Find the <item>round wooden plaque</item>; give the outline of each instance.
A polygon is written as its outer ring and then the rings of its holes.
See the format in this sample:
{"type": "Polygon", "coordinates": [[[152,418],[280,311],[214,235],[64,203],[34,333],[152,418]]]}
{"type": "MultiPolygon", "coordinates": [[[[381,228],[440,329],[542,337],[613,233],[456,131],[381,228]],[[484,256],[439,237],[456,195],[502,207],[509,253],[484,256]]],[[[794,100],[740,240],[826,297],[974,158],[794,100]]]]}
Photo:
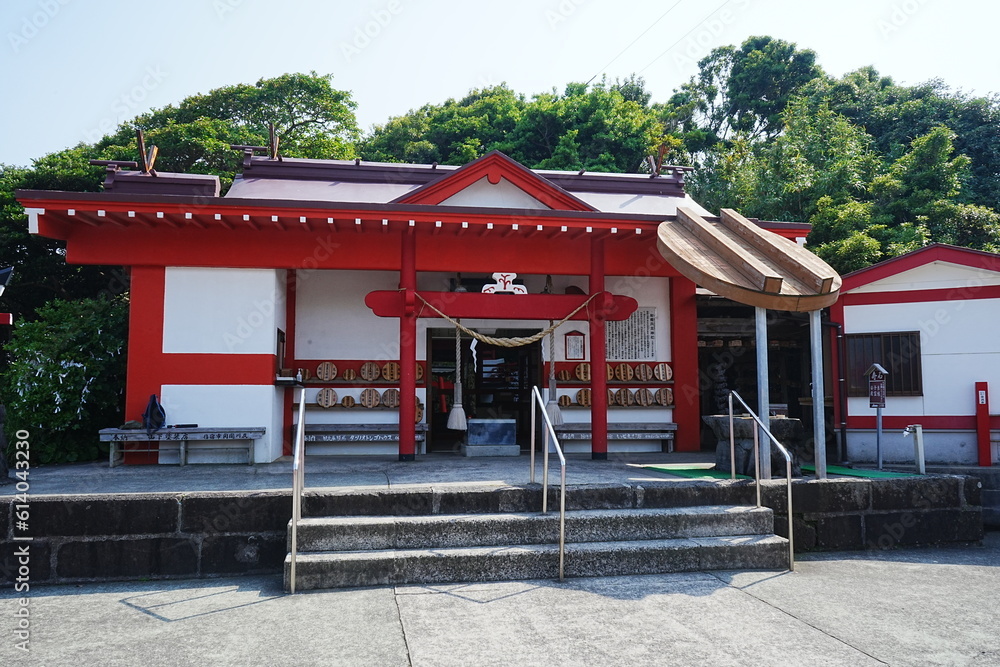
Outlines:
{"type": "Polygon", "coordinates": [[[384,379],[389,382],[398,382],[400,375],[400,368],[398,362],[390,361],[383,366],[381,372],[384,379]]]}
{"type": "MultiPolygon", "coordinates": [[[[608,389],[608,401],[607,405],[610,407],[616,405],[626,406],[626,403],[621,403],[619,393],[624,392],[631,395],[631,392],[627,389],[617,389],[619,390],[608,389]]],[[[622,401],[627,399],[621,398],[622,401]]]]}
{"type": "Polygon", "coordinates": [[[424,412],[424,407],[422,403],[417,403],[415,411],[415,423],[419,423],[423,420],[424,412]]]}
{"type": "Polygon", "coordinates": [[[614,370],[615,378],[620,381],[625,382],[630,382],[634,377],[634,372],[632,366],[626,363],[621,363],[616,366],[614,370]]]}
{"type": "Polygon", "coordinates": [[[424,366],[422,362],[418,362],[416,366],[416,380],[421,381],[424,377],[424,366]]]}
{"type": "Polygon", "coordinates": [[[354,398],[350,396],[344,396],[341,400],[341,406],[345,408],[351,408],[355,406],[356,402],[354,398]]]}
{"type": "Polygon", "coordinates": [[[558,404],[562,407],[567,407],[572,405],[572,399],[568,395],[563,395],[558,398],[558,404]]]}
{"type": "Polygon", "coordinates": [[[389,408],[398,408],[400,398],[398,389],[391,388],[386,390],[382,393],[381,400],[382,404],[389,408]]]}
{"type": "Polygon", "coordinates": [[[354,381],[357,377],[357,371],[351,368],[346,368],[342,374],[342,378],[346,381],[354,381]]]}
{"type": "Polygon", "coordinates": [[[611,364],[607,364],[606,369],[607,381],[611,381],[615,379],[615,369],[611,364]]]}
{"type": "Polygon", "coordinates": [[[365,388],[360,395],[360,403],[367,408],[374,408],[380,406],[380,395],[379,391],[373,388],[365,388]]]}
{"type": "Polygon", "coordinates": [[[673,394],[671,388],[659,388],[654,395],[657,403],[662,406],[669,406],[673,405],[673,394]]]}
{"type": "Polygon", "coordinates": [[[620,388],[615,393],[615,402],[622,407],[631,407],[635,402],[634,396],[631,390],[626,388],[620,388]]]}
{"type": "Polygon", "coordinates": [[[361,367],[360,374],[363,379],[367,381],[374,381],[380,378],[380,367],[374,362],[365,362],[361,367]]]}
{"type": "Polygon", "coordinates": [[[564,382],[571,380],[571,373],[567,370],[563,369],[558,371],[556,375],[558,380],[564,382]]]}
{"type": "Polygon", "coordinates": [[[319,390],[316,401],[319,406],[325,408],[331,408],[337,404],[337,394],[335,390],[331,388],[324,388],[319,390]]]}
{"type": "Polygon", "coordinates": [[[652,380],[654,376],[652,367],[648,364],[638,364],[635,368],[635,376],[638,381],[643,382],[648,382],[652,380]]]}
{"type": "Polygon", "coordinates": [[[577,379],[584,382],[589,382],[591,379],[591,367],[588,362],[584,362],[577,365],[575,369],[575,374],[577,379]]]}
{"type": "Polygon", "coordinates": [[[643,406],[649,406],[653,404],[654,400],[653,392],[646,388],[641,388],[635,391],[635,399],[638,405],[643,406]]]}
{"type": "Polygon", "coordinates": [[[591,389],[580,389],[577,393],[577,403],[584,407],[590,407],[592,402],[591,395],[591,389]]]}
{"type": "Polygon", "coordinates": [[[334,380],[337,376],[337,366],[330,361],[320,363],[317,367],[316,376],[320,381],[327,382],[334,380]]]}
{"type": "Polygon", "coordinates": [[[654,366],[654,375],[657,380],[663,382],[668,381],[672,379],[672,369],[667,363],[659,363],[654,366]]]}

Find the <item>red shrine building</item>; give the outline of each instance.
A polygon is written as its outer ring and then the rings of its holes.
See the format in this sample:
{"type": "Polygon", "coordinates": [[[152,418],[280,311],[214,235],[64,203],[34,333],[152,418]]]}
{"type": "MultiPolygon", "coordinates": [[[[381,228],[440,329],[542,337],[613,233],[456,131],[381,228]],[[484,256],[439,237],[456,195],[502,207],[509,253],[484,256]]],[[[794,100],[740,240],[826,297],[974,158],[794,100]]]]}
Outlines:
{"type": "MultiPolygon", "coordinates": [[[[404,461],[429,452],[465,451],[467,434],[446,427],[459,382],[468,422],[495,420],[512,426],[515,445],[527,445],[532,386],[544,388],[560,406],[567,449],[601,458],[618,451],[699,450],[701,429],[696,284],[757,307],[813,312],[836,301],[840,277],[796,242],[802,226],[765,228],[728,210],[716,218],[684,193],[684,167],[666,167],[658,174],[618,174],[530,170],[496,151],[462,167],[258,157],[246,149],[242,171],[224,197],[217,177],[124,170],[111,163],[102,193],[20,191],[32,233],[67,241],[67,262],[129,266],[131,303],[125,419],[139,419],[151,394],[159,397],[170,425],[196,425],[229,440],[251,439],[252,461],[268,462],[290,453],[299,373],[304,381],[308,454],[397,454],[404,461]]],[[[166,435],[152,453],[132,454],[131,462],[177,462],[166,435]]],[[[192,445],[186,456],[199,461],[234,461],[238,453],[192,445]]]]}

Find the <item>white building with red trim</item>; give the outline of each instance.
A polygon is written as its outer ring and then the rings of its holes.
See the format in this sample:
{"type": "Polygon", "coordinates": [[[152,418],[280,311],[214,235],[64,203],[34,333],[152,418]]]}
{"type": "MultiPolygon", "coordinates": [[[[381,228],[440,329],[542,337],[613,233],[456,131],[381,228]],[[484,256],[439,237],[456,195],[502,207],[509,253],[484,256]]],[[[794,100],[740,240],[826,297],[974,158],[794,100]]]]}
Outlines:
{"type": "Polygon", "coordinates": [[[1000,398],[990,396],[990,388],[1000,389],[1000,255],[941,244],[935,244],[844,276],[840,298],[831,310],[831,319],[843,326],[843,345],[834,347],[834,366],[843,368],[844,391],[835,392],[835,422],[846,427],[846,458],[852,462],[876,460],[876,409],[870,407],[864,372],[875,361],[888,369],[886,406],[883,410],[883,460],[890,462],[913,462],[913,439],[904,438],[903,429],[916,423],[923,426],[927,462],[988,465],[1000,461],[1000,398]]]}
{"type": "MultiPolygon", "coordinates": [[[[684,192],[684,168],[667,167],[664,174],[603,174],[530,170],[497,152],[461,167],[264,158],[246,151],[243,172],[222,198],[217,177],[124,171],[111,164],[103,193],[20,191],[32,233],[65,240],[70,263],[125,265],[130,269],[130,332],[125,418],[137,420],[152,393],[160,397],[170,424],[197,424],[200,428],[266,429],[253,448],[253,458],[262,463],[290,453],[294,392],[281,377],[304,371],[312,454],[398,454],[401,459],[457,447],[456,433],[443,426],[457,373],[463,373],[469,417],[514,419],[523,444],[531,385],[544,386],[553,361],[566,422],[582,426],[572,446],[600,459],[615,451],[647,451],[665,446],[661,435],[643,438],[643,432],[669,429],[676,450],[698,450],[700,426],[695,280],[719,270],[759,307],[772,297],[789,309],[816,310],[835,300],[840,277],[793,242],[801,228],[776,226],[768,233],[731,211],[715,219],[684,192]],[[569,316],[556,331],[555,357],[544,340],[512,350],[463,338],[456,366],[454,324],[441,313],[475,331],[499,337],[530,336],[569,316]],[[484,290],[498,273],[517,274],[517,294],[491,294],[484,290]],[[789,275],[816,265],[825,277],[789,275]]],[[[131,462],[176,461],[162,451],[129,456],[131,462]]],[[[224,451],[201,460],[226,460],[224,451]]]]}

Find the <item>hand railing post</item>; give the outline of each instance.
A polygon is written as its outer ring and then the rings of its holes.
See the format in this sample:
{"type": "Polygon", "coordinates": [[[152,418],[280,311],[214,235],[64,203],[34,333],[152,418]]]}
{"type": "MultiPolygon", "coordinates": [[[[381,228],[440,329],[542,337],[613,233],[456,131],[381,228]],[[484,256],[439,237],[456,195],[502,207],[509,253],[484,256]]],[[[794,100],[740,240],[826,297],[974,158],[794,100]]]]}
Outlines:
{"type": "Polygon", "coordinates": [[[761,484],[760,471],[761,467],[760,462],[759,439],[759,430],[754,424],[753,433],[753,444],[754,450],[755,472],[756,500],[758,509],[762,505],[761,500],[761,484]]]}
{"type": "Polygon", "coordinates": [[[530,464],[529,483],[534,485],[535,479],[535,455],[536,433],[536,404],[533,399],[531,402],[531,425],[530,448],[530,464]]]}
{"type": "Polygon", "coordinates": [[[304,471],[305,463],[304,454],[305,386],[300,389],[298,416],[295,441],[293,448],[293,487],[292,491],[293,501],[291,525],[291,546],[289,575],[290,581],[289,589],[291,594],[295,594],[297,565],[297,531],[301,518],[302,495],[304,490],[304,471]]]}
{"type": "MultiPolygon", "coordinates": [[[[564,566],[565,556],[565,516],[566,494],[566,459],[537,387],[532,387],[532,412],[534,416],[536,407],[541,408],[541,414],[544,431],[543,444],[544,442],[543,462],[542,515],[547,512],[548,457],[550,438],[553,447],[559,458],[561,468],[560,479],[559,556],[559,579],[563,582],[565,574],[564,566]]],[[[532,472],[535,466],[532,462],[532,472]]],[[[534,454],[532,448],[532,459],[534,454]]]]}
{"type": "Polygon", "coordinates": [[[729,393],[730,413],[732,419],[732,399],[735,397],[755,422],[754,437],[755,483],[757,490],[757,506],[762,507],[760,471],[759,432],[763,432],[768,438],[768,448],[767,455],[770,456],[772,441],[786,460],[786,486],[789,571],[794,571],[794,531],[793,524],[794,518],[792,492],[792,457],[788,450],[779,442],[737,392],[733,391],[729,393]]]}
{"type": "Polygon", "coordinates": [[[731,468],[731,479],[736,480],[735,446],[734,419],[733,400],[731,392],[728,396],[730,448],[731,468]]]}
{"type": "Polygon", "coordinates": [[[543,515],[547,513],[547,494],[549,467],[549,434],[547,428],[543,437],[543,465],[542,498],[542,510],[541,512],[543,515]]]}

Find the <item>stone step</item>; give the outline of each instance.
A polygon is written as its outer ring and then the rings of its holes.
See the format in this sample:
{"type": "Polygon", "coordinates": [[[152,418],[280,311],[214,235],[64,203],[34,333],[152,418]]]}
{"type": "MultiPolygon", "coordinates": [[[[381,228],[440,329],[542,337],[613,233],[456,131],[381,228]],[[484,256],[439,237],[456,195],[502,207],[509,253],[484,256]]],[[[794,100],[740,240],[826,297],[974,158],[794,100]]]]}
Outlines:
{"type": "MultiPolygon", "coordinates": [[[[514,486],[454,485],[408,487],[395,487],[387,489],[308,490],[303,499],[303,517],[338,516],[410,516],[440,514],[538,512],[541,507],[542,492],[539,483],[514,486]]],[[[636,484],[575,484],[567,488],[566,506],[568,510],[585,509],[618,509],[695,506],[700,505],[750,505],[756,501],[753,483],[745,480],[679,480],[636,484]]],[[[558,507],[558,486],[549,486],[550,507],[558,507]]]]}
{"type": "MultiPolygon", "coordinates": [[[[551,544],[519,545],[512,546],[483,546],[451,548],[305,553],[297,557],[297,590],[405,584],[421,584],[556,578],[558,574],[558,546],[551,544]]],[[[773,535],[747,535],[608,542],[585,542],[565,545],[565,573],[567,577],[609,576],[734,569],[786,569],[788,564],[787,540],[773,535]]],[[[284,575],[285,589],[290,589],[290,555],[285,560],[284,575]]]]}
{"type": "MultiPolygon", "coordinates": [[[[483,546],[550,544],[558,541],[559,511],[550,511],[547,515],[524,513],[405,516],[306,518],[299,524],[298,541],[300,552],[443,548],[483,546]]],[[[770,509],[745,506],[696,507],[569,511],[566,516],[566,542],[602,542],[618,540],[641,540],[728,535],[757,535],[773,533],[773,516],[770,509]]]]}

